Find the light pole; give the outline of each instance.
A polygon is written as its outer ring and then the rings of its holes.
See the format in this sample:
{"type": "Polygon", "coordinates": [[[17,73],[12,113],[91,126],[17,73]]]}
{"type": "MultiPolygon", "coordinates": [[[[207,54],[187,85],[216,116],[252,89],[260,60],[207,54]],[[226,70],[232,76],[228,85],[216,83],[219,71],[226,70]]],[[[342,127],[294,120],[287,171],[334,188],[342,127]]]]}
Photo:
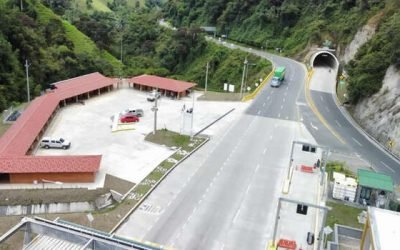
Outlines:
{"type": "Polygon", "coordinates": [[[194,134],[193,129],[194,111],[195,95],[194,90],[192,90],[192,103],[191,118],[191,141],[193,138],[194,134]]]}
{"type": "Polygon", "coordinates": [[[206,67],[206,71],[205,86],[205,95],[207,93],[207,89],[208,79],[209,63],[208,61],[206,67]]]}
{"type": "Polygon", "coordinates": [[[247,82],[248,72],[249,66],[254,66],[258,64],[251,63],[247,63],[246,70],[246,74],[244,82],[244,91],[246,91],[247,87],[247,82]]]}
{"type": "Polygon", "coordinates": [[[158,98],[158,90],[156,90],[155,94],[154,92],[155,99],[155,103],[153,107],[151,109],[154,113],[154,126],[153,135],[155,135],[157,128],[157,114],[158,108],[157,104],[158,98]]]}
{"type": "Polygon", "coordinates": [[[27,101],[29,104],[30,100],[30,93],[29,78],[29,70],[30,64],[28,64],[28,60],[26,60],[25,63],[26,74],[27,90],[27,101]]]}
{"type": "Polygon", "coordinates": [[[242,99],[243,91],[244,81],[245,77],[245,73],[248,61],[247,62],[247,58],[246,56],[244,63],[242,76],[242,80],[240,90],[240,99],[242,99]]]}

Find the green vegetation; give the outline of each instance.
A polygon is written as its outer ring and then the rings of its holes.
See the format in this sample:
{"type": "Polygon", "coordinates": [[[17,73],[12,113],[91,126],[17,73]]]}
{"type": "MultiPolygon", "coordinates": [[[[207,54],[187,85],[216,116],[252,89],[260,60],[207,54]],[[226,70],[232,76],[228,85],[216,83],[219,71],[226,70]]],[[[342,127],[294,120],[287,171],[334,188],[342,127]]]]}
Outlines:
{"type": "Polygon", "coordinates": [[[326,206],[330,207],[333,209],[328,212],[327,219],[327,225],[333,228],[335,224],[339,224],[361,229],[363,228],[363,224],[358,223],[358,221],[357,217],[363,210],[363,209],[352,207],[341,203],[330,201],[332,202],[327,202],[326,206]]]}
{"type": "Polygon", "coordinates": [[[32,0],[24,0],[24,9],[20,12],[19,1],[5,0],[0,0],[0,24],[0,56],[2,64],[0,66],[0,111],[8,108],[11,103],[18,103],[26,100],[26,90],[24,70],[25,59],[29,61],[30,81],[30,92],[32,98],[40,94],[42,90],[48,88],[48,84],[65,79],[92,72],[99,71],[107,75],[117,75],[121,67],[120,63],[107,52],[98,48],[91,40],[67,22],[62,19],[38,1],[32,0]]]}
{"type": "Polygon", "coordinates": [[[169,1],[165,4],[164,11],[165,15],[172,20],[174,25],[178,27],[185,26],[216,26],[219,34],[225,34],[231,39],[258,47],[271,48],[282,48],[288,54],[298,53],[308,48],[313,44],[321,45],[326,40],[331,40],[336,47],[348,43],[358,29],[354,27],[360,27],[372,15],[384,7],[384,3],[380,1],[366,0],[359,1],[353,0],[346,1],[330,0],[321,1],[309,0],[296,0],[292,1],[284,0],[242,1],[236,0],[232,1],[224,0],[215,1],[209,0],[191,0],[187,1],[169,1]]]}
{"type": "Polygon", "coordinates": [[[165,145],[169,147],[175,146],[176,147],[182,147],[186,145],[190,142],[190,137],[186,135],[181,135],[178,133],[164,129],[160,129],[162,130],[157,130],[155,134],[151,133],[146,136],[145,140],[162,145],[165,145]]]}
{"type": "Polygon", "coordinates": [[[357,175],[350,170],[346,167],[344,162],[332,161],[333,162],[328,162],[326,165],[326,173],[328,173],[329,179],[332,180],[333,180],[333,172],[336,172],[344,174],[348,177],[357,178],[357,175]]]}
{"type": "Polygon", "coordinates": [[[400,11],[394,12],[400,9],[400,1],[388,1],[389,3],[385,13],[383,22],[381,23],[375,36],[366,44],[360,48],[354,60],[349,63],[348,68],[350,79],[348,88],[350,100],[354,103],[358,102],[362,98],[368,97],[380,90],[387,69],[390,65],[394,65],[400,70],[400,33],[397,31],[400,30],[400,11]]]}

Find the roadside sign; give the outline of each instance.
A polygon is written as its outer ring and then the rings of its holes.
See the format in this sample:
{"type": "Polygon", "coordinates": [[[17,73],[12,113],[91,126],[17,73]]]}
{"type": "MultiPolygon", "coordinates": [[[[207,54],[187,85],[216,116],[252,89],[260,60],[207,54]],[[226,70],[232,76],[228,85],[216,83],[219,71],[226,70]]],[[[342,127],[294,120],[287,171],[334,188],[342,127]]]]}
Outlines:
{"type": "Polygon", "coordinates": [[[88,212],[87,217],[90,223],[93,222],[94,218],[92,214],[90,212],[89,214],[88,212]]]}

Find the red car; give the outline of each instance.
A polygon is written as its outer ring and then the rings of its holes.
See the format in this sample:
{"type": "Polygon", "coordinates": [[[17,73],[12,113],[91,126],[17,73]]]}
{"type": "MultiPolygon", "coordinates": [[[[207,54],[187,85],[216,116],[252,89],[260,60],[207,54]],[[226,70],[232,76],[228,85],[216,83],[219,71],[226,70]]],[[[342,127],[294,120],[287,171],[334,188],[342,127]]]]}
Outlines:
{"type": "Polygon", "coordinates": [[[139,122],[139,118],[137,116],[131,115],[125,115],[121,117],[120,118],[120,122],[123,123],[128,123],[139,122]]]}

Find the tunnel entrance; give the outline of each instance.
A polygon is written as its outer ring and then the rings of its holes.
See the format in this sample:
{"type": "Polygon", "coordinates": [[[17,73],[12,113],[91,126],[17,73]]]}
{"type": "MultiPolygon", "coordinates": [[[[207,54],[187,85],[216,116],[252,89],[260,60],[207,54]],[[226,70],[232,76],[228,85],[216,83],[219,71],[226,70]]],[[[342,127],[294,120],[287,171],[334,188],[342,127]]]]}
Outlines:
{"type": "Polygon", "coordinates": [[[313,68],[316,67],[327,67],[331,68],[335,70],[338,68],[339,64],[339,62],[335,55],[328,51],[319,51],[312,56],[311,60],[311,64],[313,68]]]}

